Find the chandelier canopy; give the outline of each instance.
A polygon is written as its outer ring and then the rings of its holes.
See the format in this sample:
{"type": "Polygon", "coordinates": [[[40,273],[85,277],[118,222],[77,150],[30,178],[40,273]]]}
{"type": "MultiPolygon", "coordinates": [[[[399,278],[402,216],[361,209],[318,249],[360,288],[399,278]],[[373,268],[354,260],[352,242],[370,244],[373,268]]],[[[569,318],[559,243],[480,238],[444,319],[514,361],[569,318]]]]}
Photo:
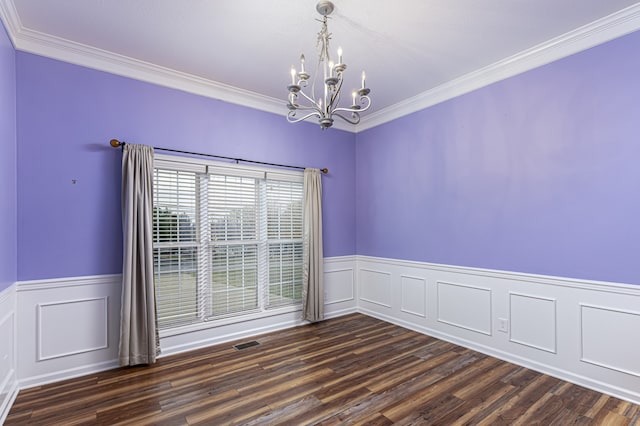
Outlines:
{"type": "Polygon", "coordinates": [[[303,53],[300,57],[300,71],[296,70],[295,66],[291,66],[291,84],[287,86],[289,91],[287,120],[291,123],[296,123],[316,116],[320,125],[323,130],[332,126],[336,116],[347,122],[355,125],[360,122],[360,113],[369,109],[371,102],[369,95],[370,91],[366,86],[365,72],[363,70],[361,88],[353,91],[351,95],[351,107],[339,107],[344,72],[348,66],[343,61],[342,49],[338,48],[337,52],[338,60],[336,64],[331,58],[329,51],[329,42],[331,35],[328,31],[327,24],[328,16],[334,11],[334,4],[329,1],[320,1],[315,8],[322,15],[321,28],[317,38],[318,56],[318,62],[315,74],[309,87],[310,74],[305,71],[305,57],[303,53]],[[317,78],[321,73],[323,77],[320,93],[316,96],[316,88],[317,78]]]}

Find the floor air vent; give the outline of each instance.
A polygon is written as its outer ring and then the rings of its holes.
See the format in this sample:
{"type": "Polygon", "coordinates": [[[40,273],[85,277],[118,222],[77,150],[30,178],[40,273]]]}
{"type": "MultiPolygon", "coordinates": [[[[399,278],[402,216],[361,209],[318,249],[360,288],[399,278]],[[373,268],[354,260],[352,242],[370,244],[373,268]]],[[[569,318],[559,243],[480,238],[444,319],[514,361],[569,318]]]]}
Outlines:
{"type": "Polygon", "coordinates": [[[242,350],[251,347],[259,345],[259,342],[255,341],[251,341],[247,342],[239,344],[232,346],[237,350],[242,350]]]}

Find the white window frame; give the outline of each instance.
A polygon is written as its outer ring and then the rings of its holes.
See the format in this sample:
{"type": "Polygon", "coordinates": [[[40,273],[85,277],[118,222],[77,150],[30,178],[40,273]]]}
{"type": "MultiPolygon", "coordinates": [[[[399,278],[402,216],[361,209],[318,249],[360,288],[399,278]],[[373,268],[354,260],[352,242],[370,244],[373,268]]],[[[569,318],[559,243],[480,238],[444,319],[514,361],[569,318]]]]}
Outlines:
{"type": "MultiPolygon", "coordinates": [[[[272,180],[296,182],[302,184],[304,179],[303,172],[267,168],[263,167],[232,164],[203,159],[160,154],[154,154],[154,168],[190,171],[203,175],[220,174],[249,177],[255,178],[259,180],[261,210],[265,210],[258,215],[263,217],[259,220],[258,231],[259,235],[258,244],[258,307],[250,311],[243,311],[210,318],[204,321],[160,329],[160,337],[165,337],[183,334],[205,329],[299,311],[301,310],[301,303],[284,305],[268,306],[268,246],[266,220],[266,210],[264,206],[266,202],[266,180],[272,180]]],[[[203,244],[206,234],[198,233],[198,256],[209,254],[204,252],[209,250],[209,244],[203,244]]],[[[207,287],[208,282],[199,281],[199,285],[207,287]]],[[[199,279],[201,279],[201,271],[198,271],[199,279]]],[[[202,223],[199,216],[197,222],[202,223]]]]}

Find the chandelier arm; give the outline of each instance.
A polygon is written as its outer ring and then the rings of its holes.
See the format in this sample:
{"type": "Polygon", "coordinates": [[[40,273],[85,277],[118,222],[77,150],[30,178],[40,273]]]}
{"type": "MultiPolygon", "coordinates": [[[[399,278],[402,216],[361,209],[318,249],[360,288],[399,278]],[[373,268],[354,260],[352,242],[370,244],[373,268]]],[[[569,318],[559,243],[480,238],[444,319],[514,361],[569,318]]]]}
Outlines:
{"type": "Polygon", "coordinates": [[[291,111],[287,114],[287,118],[288,122],[293,123],[297,123],[305,120],[315,115],[316,116],[321,117],[319,113],[315,111],[304,116],[299,118],[294,118],[295,114],[295,111],[291,111]]]}
{"type": "Polygon", "coordinates": [[[335,108],[333,112],[334,114],[339,112],[358,113],[364,110],[361,109],[358,109],[348,108],[340,107],[342,108],[335,108]]]}
{"type": "Polygon", "coordinates": [[[371,105],[371,100],[369,96],[367,95],[365,95],[360,97],[360,103],[364,105],[365,103],[364,101],[366,100],[366,106],[360,108],[359,111],[365,111],[369,109],[371,105]]]}
{"type": "Polygon", "coordinates": [[[367,96],[362,96],[361,98],[361,103],[365,104],[362,101],[364,99],[368,101],[366,106],[365,107],[353,108],[343,108],[345,107],[337,108],[333,112],[338,112],[342,111],[346,112],[359,113],[368,110],[371,105],[371,101],[369,97],[367,96]]]}
{"type": "Polygon", "coordinates": [[[299,106],[289,112],[302,111],[313,111],[317,113],[320,113],[320,111],[317,107],[309,106],[299,106]]]}
{"type": "Polygon", "coordinates": [[[336,116],[347,122],[351,124],[356,125],[360,122],[360,115],[357,113],[359,112],[353,112],[353,116],[357,117],[353,120],[350,119],[346,117],[339,113],[335,112],[335,109],[334,112],[332,115],[332,116],[336,116]]]}
{"type": "MultiPolygon", "coordinates": [[[[311,97],[307,95],[304,91],[301,90],[297,93],[300,94],[311,103],[314,107],[314,108],[319,109],[319,106],[315,100],[311,97]]],[[[313,96],[313,91],[312,94],[313,96]]]]}
{"type": "Polygon", "coordinates": [[[366,106],[355,109],[356,108],[347,108],[341,107],[342,108],[337,108],[333,111],[357,112],[361,112],[365,111],[369,109],[371,105],[371,101],[369,97],[370,96],[361,96],[360,99],[360,103],[364,104],[365,102],[362,101],[366,100],[367,102],[366,106]]]}

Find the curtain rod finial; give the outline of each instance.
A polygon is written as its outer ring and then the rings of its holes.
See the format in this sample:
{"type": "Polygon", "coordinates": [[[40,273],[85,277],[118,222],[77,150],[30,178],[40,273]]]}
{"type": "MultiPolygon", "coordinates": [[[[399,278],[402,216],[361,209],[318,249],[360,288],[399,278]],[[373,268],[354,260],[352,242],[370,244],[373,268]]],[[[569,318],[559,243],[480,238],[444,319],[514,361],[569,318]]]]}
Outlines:
{"type": "Polygon", "coordinates": [[[326,168],[324,168],[320,170],[323,174],[328,174],[328,169],[326,168]]]}
{"type": "Polygon", "coordinates": [[[115,148],[119,147],[123,145],[123,142],[120,141],[116,139],[111,139],[110,141],[110,145],[115,148]]]}

